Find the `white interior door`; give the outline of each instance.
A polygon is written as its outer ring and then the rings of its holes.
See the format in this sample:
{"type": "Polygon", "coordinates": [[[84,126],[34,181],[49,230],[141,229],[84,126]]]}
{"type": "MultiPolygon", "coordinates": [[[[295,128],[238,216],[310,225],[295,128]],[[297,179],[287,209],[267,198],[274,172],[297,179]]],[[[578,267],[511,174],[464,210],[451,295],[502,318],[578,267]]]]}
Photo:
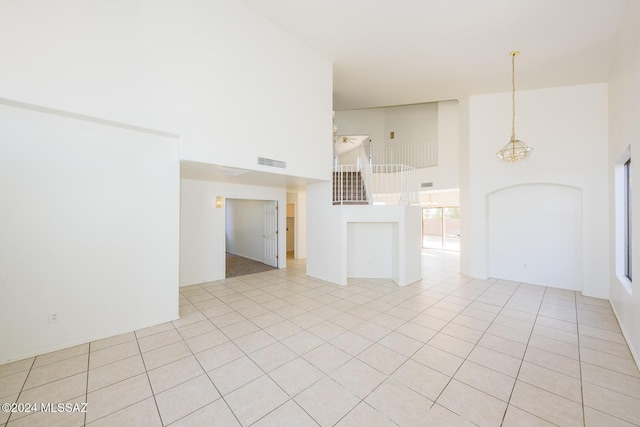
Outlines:
{"type": "Polygon", "coordinates": [[[263,233],[264,241],[264,263],[273,267],[278,267],[278,201],[267,201],[264,206],[264,235],[263,233]]]}

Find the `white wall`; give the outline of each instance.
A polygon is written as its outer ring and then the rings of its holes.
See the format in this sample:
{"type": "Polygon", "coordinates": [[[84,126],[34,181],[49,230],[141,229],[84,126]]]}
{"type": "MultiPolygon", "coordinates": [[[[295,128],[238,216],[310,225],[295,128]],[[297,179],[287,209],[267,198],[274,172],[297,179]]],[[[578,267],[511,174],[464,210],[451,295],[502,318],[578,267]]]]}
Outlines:
{"type": "MultiPolygon", "coordinates": [[[[365,150],[369,148],[369,139],[367,139],[360,144],[362,145],[355,145],[349,147],[349,151],[343,152],[338,155],[338,165],[353,165],[357,164],[360,153],[360,146],[364,146],[365,150]]],[[[351,145],[351,142],[343,142],[339,141],[336,143],[338,147],[343,144],[351,145]]]]}
{"type": "Polygon", "coordinates": [[[412,144],[424,143],[428,141],[438,140],[438,103],[426,103],[424,104],[419,104],[384,108],[385,114],[385,147],[391,147],[412,144]],[[390,132],[394,132],[394,139],[390,138],[390,132]]]}
{"type": "Polygon", "coordinates": [[[402,145],[422,143],[438,139],[439,113],[439,103],[426,103],[413,105],[368,109],[336,111],[337,135],[370,135],[375,148],[392,147],[402,145]],[[390,139],[390,131],[395,132],[395,139],[390,139]]]}
{"type": "Polygon", "coordinates": [[[479,245],[481,239],[476,238],[471,225],[471,219],[478,208],[472,205],[471,200],[471,192],[475,188],[474,183],[471,179],[470,164],[470,98],[464,98],[459,101],[459,117],[460,153],[459,160],[460,182],[459,196],[460,214],[460,272],[470,275],[471,271],[472,254],[482,249],[479,245]]]}
{"type": "MultiPolygon", "coordinates": [[[[226,251],[231,253],[258,261],[263,263],[265,256],[264,228],[265,220],[265,210],[264,208],[266,201],[260,200],[249,200],[227,199],[225,204],[226,214],[226,251]]],[[[282,214],[286,213],[286,209],[283,205],[279,211],[282,214]]]]}
{"type": "Polygon", "coordinates": [[[393,251],[397,237],[392,223],[377,223],[353,222],[347,224],[347,276],[351,278],[393,278],[397,271],[392,261],[395,255],[393,251]]]}
{"type": "MultiPolygon", "coordinates": [[[[492,94],[469,97],[468,106],[468,152],[464,157],[469,163],[460,167],[469,169],[461,187],[462,251],[469,251],[468,257],[461,257],[463,273],[482,278],[488,277],[491,262],[487,248],[490,219],[487,210],[487,195],[504,188],[524,184],[548,184],[572,187],[582,190],[582,283],[579,287],[585,295],[607,298],[610,292],[606,284],[609,276],[608,250],[609,232],[608,228],[609,212],[603,201],[608,199],[608,178],[605,163],[607,148],[608,113],[606,84],[589,85],[517,92],[516,136],[535,148],[531,157],[517,164],[509,164],[499,161],[495,154],[510,138],[511,93],[492,94]]],[[[547,285],[555,275],[553,264],[540,265],[538,284],[547,285]]],[[[546,250],[551,251],[555,257],[561,258],[567,255],[551,244],[546,250]]],[[[528,226],[541,230],[553,225],[539,221],[528,226]]],[[[516,214],[506,220],[517,223],[521,220],[516,214]]],[[[512,277],[522,281],[531,276],[512,277]]],[[[528,263],[524,258],[522,264],[528,263]]]]}
{"type": "Polygon", "coordinates": [[[434,206],[435,207],[439,206],[452,207],[460,205],[460,189],[455,189],[453,190],[429,191],[430,192],[424,191],[420,192],[419,197],[419,201],[420,205],[434,206]]]}
{"type": "Polygon", "coordinates": [[[0,3],[0,53],[4,66],[0,68],[0,97],[174,133],[181,136],[180,159],[258,170],[273,170],[257,164],[257,156],[286,161],[287,167],[282,174],[330,180],[332,87],[332,67],[330,62],[236,0],[182,0],[152,1],[8,0],[0,3]],[[316,161],[326,157],[326,163],[316,161]]]}
{"type": "Polygon", "coordinates": [[[296,205],[295,224],[296,231],[295,244],[295,259],[302,259],[307,258],[307,235],[308,231],[307,224],[307,195],[306,191],[299,191],[296,205]]]}
{"type": "MultiPolygon", "coordinates": [[[[225,279],[225,252],[226,248],[225,239],[226,221],[225,208],[215,208],[216,195],[227,199],[266,200],[277,200],[282,212],[278,214],[278,228],[283,231],[286,227],[286,189],[280,188],[239,185],[218,182],[181,179],[180,212],[180,286],[225,279]]],[[[279,233],[278,244],[279,268],[286,268],[286,233],[279,233]]]]}
{"type": "Polygon", "coordinates": [[[295,259],[302,259],[306,258],[306,238],[307,234],[306,223],[306,191],[299,190],[295,193],[287,193],[287,204],[294,204],[294,216],[293,220],[294,226],[293,247],[295,259]]]}
{"type": "MultiPolygon", "coordinates": [[[[336,111],[336,123],[339,135],[370,135],[374,146],[379,148],[421,143],[431,140],[438,142],[438,165],[420,169],[420,182],[433,182],[432,190],[454,189],[459,187],[459,143],[460,139],[459,130],[459,104],[457,100],[404,106],[357,110],[336,111]],[[395,139],[391,140],[389,136],[390,131],[395,131],[395,139]]],[[[353,156],[344,156],[341,160],[342,164],[354,164],[353,156]]]]}
{"type": "Polygon", "coordinates": [[[222,196],[222,192],[217,192],[218,187],[209,182],[181,179],[180,184],[180,276],[179,280],[180,286],[206,282],[225,278],[225,254],[226,250],[225,235],[225,221],[226,217],[224,208],[216,208],[215,201],[217,196],[222,196]]]}
{"type": "Polygon", "coordinates": [[[455,100],[451,101],[443,101],[437,103],[437,134],[436,138],[438,142],[438,165],[420,169],[420,183],[432,182],[433,186],[429,190],[457,189],[460,185],[460,179],[459,158],[460,154],[459,107],[459,102],[455,100]]]}
{"type": "MultiPolygon", "coordinates": [[[[257,170],[274,170],[256,164],[258,155],[287,162],[283,174],[322,180],[331,180],[332,63],[235,0],[183,0],[151,1],[9,0],[0,2],[0,99],[32,104],[36,109],[54,109],[68,113],[67,117],[91,117],[103,124],[84,132],[82,141],[118,141],[103,158],[101,148],[83,149],[63,159],[64,150],[50,154],[60,169],[38,168],[48,150],[34,150],[20,160],[24,170],[3,169],[4,185],[13,185],[11,198],[17,201],[10,220],[36,218],[45,225],[48,251],[80,241],[79,247],[97,245],[83,242],[86,236],[97,236],[103,256],[80,258],[78,262],[56,262],[56,283],[68,282],[60,288],[52,285],[51,292],[68,298],[56,305],[68,323],[50,327],[40,322],[50,307],[42,302],[48,295],[27,302],[24,292],[2,316],[23,313],[16,317],[26,327],[0,360],[40,352],[161,322],[177,315],[177,272],[175,264],[180,246],[180,284],[190,284],[224,277],[224,219],[211,208],[209,196],[222,195],[284,200],[284,190],[252,189],[183,184],[181,242],[177,235],[178,192],[177,159],[257,170]],[[90,189],[104,193],[104,211],[73,197],[77,192],[84,196],[90,189]],[[42,187],[43,210],[32,212],[24,200],[28,194],[37,193],[35,179],[42,187]],[[63,209],[56,196],[70,208],[73,225],[53,215],[49,208],[63,209]],[[171,138],[172,166],[167,166],[166,134],[176,135],[179,145],[171,138]],[[81,287],[79,277],[100,289],[89,298],[81,287]],[[123,137],[104,126],[116,123],[128,130],[123,137]],[[128,134],[138,128],[153,129],[153,137],[128,134]],[[54,232],[60,219],[63,231],[78,227],[82,232],[54,232]],[[53,187],[53,183],[67,181],[76,179],[70,187],[53,187]],[[96,221],[107,226],[84,233],[96,221]],[[147,138],[162,140],[149,149],[147,138]],[[107,165],[100,162],[110,160],[117,150],[118,158],[107,165]],[[129,186],[121,194],[122,181],[128,181],[129,186]],[[102,300],[100,308],[93,311],[97,298],[102,300]],[[30,173],[23,184],[19,178],[30,173]]],[[[48,116],[32,115],[24,133],[60,129],[75,142],[80,130],[79,124],[50,125],[48,116]]],[[[15,265],[34,265],[34,254],[28,251],[11,255],[15,265]]],[[[16,283],[15,268],[10,265],[0,291],[16,283]]],[[[46,280],[28,280],[33,289],[44,289],[46,280]]],[[[103,200],[92,194],[87,200],[99,203],[103,200]]],[[[29,231],[18,227],[14,233],[29,231]]]]}
{"type": "Polygon", "coordinates": [[[332,205],[332,182],[324,182],[307,185],[307,223],[314,225],[307,228],[307,275],[333,283],[344,284],[346,276],[346,264],[343,272],[343,244],[347,244],[345,239],[343,242],[342,227],[342,217],[339,209],[332,205]]]}
{"type": "Polygon", "coordinates": [[[377,234],[388,236],[391,225],[391,240],[383,238],[391,247],[392,259],[387,259],[386,266],[376,266],[376,272],[387,277],[390,268],[392,280],[402,286],[421,279],[421,209],[416,206],[335,206],[331,204],[331,182],[307,185],[308,201],[308,221],[316,225],[308,230],[308,244],[307,275],[346,286],[349,272],[365,278],[369,258],[357,256],[354,261],[349,255],[350,251],[365,250],[366,241],[361,239],[351,240],[349,234],[353,237],[361,237],[364,229],[368,230],[373,228],[377,234]],[[367,223],[376,225],[359,225],[367,223]]]}
{"type": "Polygon", "coordinates": [[[85,118],[72,117],[53,111],[37,111],[0,104],[0,191],[2,202],[0,213],[0,279],[0,300],[4,301],[0,314],[0,334],[4,338],[0,350],[0,363],[35,355],[176,319],[178,315],[178,292],[179,168],[176,137],[138,131],[85,118]],[[47,323],[50,311],[59,313],[58,323],[47,323]]]}
{"type": "MultiPolygon", "coordinates": [[[[609,248],[611,268],[609,278],[611,304],[617,316],[621,327],[637,363],[640,361],[640,291],[639,293],[636,277],[630,291],[624,284],[624,271],[617,271],[614,267],[624,256],[620,239],[616,239],[616,222],[612,219],[620,216],[616,209],[614,197],[615,193],[615,168],[625,150],[630,146],[633,168],[637,170],[640,148],[640,73],[640,4],[636,2],[629,2],[630,9],[627,13],[620,40],[620,44],[612,70],[612,76],[609,86],[609,117],[610,121],[609,134],[609,185],[610,195],[609,200],[611,220],[609,230],[610,235],[609,248]]],[[[634,172],[632,177],[633,223],[633,251],[632,266],[637,278],[640,271],[640,253],[638,244],[640,240],[640,211],[636,202],[640,199],[640,174],[634,172]]]]}
{"type": "MultiPolygon", "coordinates": [[[[362,246],[362,242],[355,242],[348,240],[348,229],[353,224],[363,224],[372,223],[376,225],[367,227],[377,229],[384,237],[389,235],[388,225],[391,225],[391,239],[386,242],[391,244],[392,257],[386,261],[387,266],[391,266],[392,273],[391,277],[398,285],[403,286],[414,282],[422,278],[421,261],[421,208],[416,206],[333,206],[336,210],[341,211],[341,234],[345,239],[340,249],[343,254],[341,268],[344,285],[348,276],[348,266],[351,261],[348,256],[348,249],[350,245],[356,245],[356,249],[362,246]]],[[[358,256],[355,261],[361,265],[352,265],[354,271],[362,272],[368,268],[368,259],[358,256]]]]}
{"type": "Polygon", "coordinates": [[[385,108],[374,108],[372,109],[347,110],[341,111],[336,111],[335,118],[335,123],[337,127],[337,135],[370,135],[374,147],[380,148],[385,146],[385,108]]]}
{"type": "Polygon", "coordinates": [[[489,276],[529,283],[543,284],[554,287],[575,290],[580,290],[582,285],[583,256],[582,237],[583,226],[582,219],[582,191],[576,188],[559,185],[541,184],[512,185],[487,195],[488,243],[489,276]]]}

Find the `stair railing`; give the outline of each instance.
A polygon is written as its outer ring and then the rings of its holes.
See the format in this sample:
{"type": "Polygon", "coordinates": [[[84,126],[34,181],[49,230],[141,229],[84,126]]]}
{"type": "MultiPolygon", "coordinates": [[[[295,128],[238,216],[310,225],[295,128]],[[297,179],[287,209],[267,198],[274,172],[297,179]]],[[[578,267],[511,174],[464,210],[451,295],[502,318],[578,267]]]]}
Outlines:
{"type": "Polygon", "coordinates": [[[349,204],[347,205],[362,204],[370,204],[367,198],[365,186],[362,177],[362,172],[358,165],[348,164],[350,165],[339,165],[334,169],[333,184],[333,204],[338,205],[349,204]]]}
{"type": "Polygon", "coordinates": [[[372,168],[369,155],[363,144],[358,148],[357,166],[361,174],[364,187],[366,194],[366,199],[369,205],[373,203],[373,195],[371,187],[372,179],[372,168]]]}
{"type": "Polygon", "coordinates": [[[337,157],[334,161],[333,190],[333,204],[373,204],[373,199],[371,190],[372,170],[369,155],[363,144],[361,144],[356,153],[355,164],[338,164],[337,157]]]}

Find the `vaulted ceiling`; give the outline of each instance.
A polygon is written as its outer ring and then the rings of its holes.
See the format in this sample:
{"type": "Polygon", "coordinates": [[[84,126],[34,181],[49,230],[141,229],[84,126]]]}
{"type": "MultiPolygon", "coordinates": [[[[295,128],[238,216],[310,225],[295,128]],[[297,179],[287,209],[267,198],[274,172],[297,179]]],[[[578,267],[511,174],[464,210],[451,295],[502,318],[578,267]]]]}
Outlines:
{"type": "Polygon", "coordinates": [[[582,84],[608,81],[613,55],[616,49],[620,24],[631,0],[299,0],[240,0],[244,4],[334,62],[334,109],[339,110],[409,104],[462,98],[470,95],[511,90],[511,51],[520,49],[521,53],[516,59],[516,85],[519,90],[582,84]]]}

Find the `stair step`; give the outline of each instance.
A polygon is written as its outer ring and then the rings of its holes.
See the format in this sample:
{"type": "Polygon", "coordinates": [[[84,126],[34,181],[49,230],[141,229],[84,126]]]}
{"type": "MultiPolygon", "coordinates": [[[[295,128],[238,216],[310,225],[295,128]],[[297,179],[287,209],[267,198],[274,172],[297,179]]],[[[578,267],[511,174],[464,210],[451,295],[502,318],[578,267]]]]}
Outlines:
{"type": "Polygon", "coordinates": [[[334,171],[333,176],[333,205],[368,205],[365,186],[360,172],[350,171],[352,172],[338,172],[334,171]]]}

